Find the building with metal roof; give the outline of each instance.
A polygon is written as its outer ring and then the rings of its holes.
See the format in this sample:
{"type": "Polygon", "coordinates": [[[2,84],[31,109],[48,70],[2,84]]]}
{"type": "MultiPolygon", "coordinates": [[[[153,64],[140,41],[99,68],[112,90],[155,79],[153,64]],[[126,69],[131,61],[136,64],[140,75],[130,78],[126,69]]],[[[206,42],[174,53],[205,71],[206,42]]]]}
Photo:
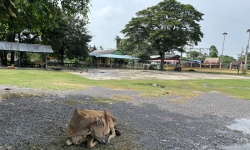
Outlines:
{"type": "Polygon", "coordinates": [[[139,60],[140,58],[135,57],[127,55],[125,55],[119,50],[113,49],[109,49],[111,50],[96,50],[90,53],[89,56],[92,57],[92,63],[97,64],[98,68],[100,66],[110,65],[108,66],[112,67],[112,60],[111,60],[113,57],[115,64],[114,64],[116,67],[116,60],[119,59],[126,59],[135,60],[139,60]]]}
{"type": "Polygon", "coordinates": [[[46,45],[34,44],[20,43],[12,42],[8,42],[0,41],[0,50],[9,51],[25,52],[42,53],[53,53],[53,51],[51,47],[52,46],[46,45]]]}
{"type": "MultiPolygon", "coordinates": [[[[21,53],[23,52],[40,53],[46,54],[51,53],[53,53],[53,51],[51,47],[52,46],[46,45],[34,44],[20,43],[14,42],[10,42],[0,41],[0,51],[10,51],[19,52],[18,57],[18,65],[20,68],[21,64],[21,53]]],[[[47,66],[47,56],[46,59],[46,65],[44,66],[47,66]]]]}

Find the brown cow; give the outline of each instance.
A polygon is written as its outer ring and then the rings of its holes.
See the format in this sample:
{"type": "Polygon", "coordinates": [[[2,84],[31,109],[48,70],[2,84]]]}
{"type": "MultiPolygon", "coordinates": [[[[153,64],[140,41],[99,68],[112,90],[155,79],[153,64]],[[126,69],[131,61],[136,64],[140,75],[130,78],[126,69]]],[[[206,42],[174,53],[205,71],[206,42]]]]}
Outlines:
{"type": "Polygon", "coordinates": [[[12,65],[11,63],[11,66],[7,66],[7,69],[14,69],[15,68],[13,63],[12,65]]]}
{"type": "Polygon", "coordinates": [[[66,131],[66,135],[69,137],[66,142],[66,145],[77,144],[87,141],[87,146],[90,148],[94,146],[98,143],[97,141],[98,141],[102,143],[109,143],[111,138],[113,138],[117,135],[120,135],[120,131],[114,129],[117,124],[117,121],[115,117],[114,117],[106,110],[101,111],[99,110],[82,110],[76,109],[71,119],[66,131]],[[108,135],[108,138],[106,138],[106,135],[108,135]],[[97,140],[96,142],[95,139],[97,140]]]}
{"type": "Polygon", "coordinates": [[[35,61],[35,67],[36,69],[38,65],[38,68],[40,64],[41,68],[45,68],[44,67],[46,63],[43,61],[35,61]]]}

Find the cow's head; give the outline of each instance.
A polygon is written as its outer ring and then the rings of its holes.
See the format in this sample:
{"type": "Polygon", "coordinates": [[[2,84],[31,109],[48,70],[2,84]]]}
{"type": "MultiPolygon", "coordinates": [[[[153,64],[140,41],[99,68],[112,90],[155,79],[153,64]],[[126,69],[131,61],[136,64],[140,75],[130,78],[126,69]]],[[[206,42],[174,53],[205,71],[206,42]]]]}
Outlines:
{"type": "Polygon", "coordinates": [[[108,140],[105,135],[104,130],[104,119],[103,117],[101,118],[96,118],[99,119],[95,122],[97,123],[92,124],[92,127],[90,129],[90,133],[91,131],[90,135],[95,138],[95,139],[101,143],[102,143],[106,144],[108,141],[108,140]]]}
{"type": "Polygon", "coordinates": [[[79,136],[77,135],[85,136],[89,134],[89,126],[94,123],[95,123],[100,120],[97,118],[101,118],[103,116],[92,116],[89,114],[88,114],[81,110],[76,109],[67,127],[66,134],[68,137],[79,136]]]}
{"type": "Polygon", "coordinates": [[[104,134],[104,118],[103,114],[90,114],[90,112],[76,109],[67,127],[66,134],[69,138],[72,138],[72,142],[75,144],[79,144],[86,139],[88,135],[90,135],[100,142],[102,143],[106,143],[107,141],[104,134]]]}
{"type": "MultiPolygon", "coordinates": [[[[79,135],[74,135],[70,137],[66,140],[66,145],[70,145],[74,143],[75,144],[80,144],[85,141],[87,141],[89,135],[90,136],[91,136],[101,143],[102,143],[106,144],[108,141],[106,137],[105,138],[104,129],[104,123],[102,119],[103,118],[96,117],[98,118],[95,118],[96,121],[92,123],[88,126],[77,132],[78,134],[79,135]]],[[[92,120],[91,118],[88,120],[92,120]]]]}

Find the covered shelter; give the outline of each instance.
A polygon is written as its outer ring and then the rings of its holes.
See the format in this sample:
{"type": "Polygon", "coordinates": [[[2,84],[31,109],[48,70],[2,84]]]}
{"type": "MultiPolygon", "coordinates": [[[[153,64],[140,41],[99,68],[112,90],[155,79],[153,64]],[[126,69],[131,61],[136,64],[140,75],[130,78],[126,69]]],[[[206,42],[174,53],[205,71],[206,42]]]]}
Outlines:
{"type": "Polygon", "coordinates": [[[139,60],[140,58],[135,57],[127,55],[124,55],[120,50],[112,49],[110,50],[96,50],[90,53],[89,56],[93,58],[92,61],[92,63],[96,63],[97,65],[97,67],[104,66],[102,67],[109,65],[111,69],[112,67],[113,66],[117,66],[117,63],[119,63],[122,67],[123,61],[116,62],[118,61],[116,60],[122,60],[126,59],[135,60],[139,60]],[[112,59],[114,59],[114,64],[113,64],[112,59]]]}
{"type": "MultiPolygon", "coordinates": [[[[175,63],[180,62],[180,56],[178,55],[172,54],[174,55],[165,55],[164,58],[164,63],[175,63]]],[[[149,57],[152,59],[148,60],[144,60],[147,62],[153,62],[160,63],[161,62],[161,58],[160,55],[153,55],[149,57]]]]}
{"type": "MultiPolygon", "coordinates": [[[[160,68],[161,60],[161,56],[159,55],[152,55],[151,54],[150,59],[146,60],[144,60],[144,62],[149,63],[151,64],[149,65],[150,64],[146,65],[144,65],[144,69],[149,68],[155,68],[153,69],[160,68]],[[150,66],[148,68],[148,65],[150,66]]],[[[180,56],[175,54],[170,54],[172,55],[164,55],[164,64],[167,66],[165,67],[170,66],[176,66],[176,64],[180,63],[180,56]]]]}
{"type": "MultiPolygon", "coordinates": [[[[20,43],[14,42],[10,42],[0,41],[0,51],[7,51],[18,52],[18,67],[21,67],[21,63],[22,55],[24,52],[41,53],[44,53],[46,55],[49,53],[53,53],[51,46],[47,45],[34,44],[20,43]]],[[[45,67],[47,67],[47,56],[45,62],[45,67]]],[[[1,58],[1,62],[2,64],[2,60],[1,58]]],[[[12,55],[14,54],[13,52],[12,55]]]]}
{"type": "Polygon", "coordinates": [[[211,68],[213,67],[220,68],[221,70],[221,66],[220,59],[219,58],[206,58],[204,61],[204,63],[201,63],[200,66],[203,66],[209,68],[207,67],[211,68]]]}

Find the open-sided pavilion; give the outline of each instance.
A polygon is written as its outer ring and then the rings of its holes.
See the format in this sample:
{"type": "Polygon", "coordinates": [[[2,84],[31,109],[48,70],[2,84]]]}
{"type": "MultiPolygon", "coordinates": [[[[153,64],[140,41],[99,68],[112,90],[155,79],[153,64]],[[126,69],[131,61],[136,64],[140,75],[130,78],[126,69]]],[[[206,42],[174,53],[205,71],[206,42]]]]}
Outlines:
{"type": "MultiPolygon", "coordinates": [[[[89,56],[92,57],[92,63],[97,64],[97,67],[109,65],[110,67],[111,68],[112,68],[112,59],[114,59],[114,63],[113,65],[116,66],[117,60],[118,59],[126,59],[135,60],[139,60],[140,58],[135,57],[127,55],[124,55],[120,50],[112,49],[110,50],[96,50],[90,53],[89,56]]],[[[132,68],[134,67],[133,65],[132,68]]]]}
{"type": "MultiPolygon", "coordinates": [[[[24,52],[38,53],[42,53],[46,55],[49,53],[53,53],[51,46],[47,45],[34,44],[20,43],[14,42],[10,42],[0,41],[0,51],[9,51],[13,52],[14,51],[18,56],[18,67],[21,67],[21,63],[22,55],[24,52]]],[[[45,65],[46,63],[45,67],[47,67],[47,58],[46,56],[45,65]]]]}

